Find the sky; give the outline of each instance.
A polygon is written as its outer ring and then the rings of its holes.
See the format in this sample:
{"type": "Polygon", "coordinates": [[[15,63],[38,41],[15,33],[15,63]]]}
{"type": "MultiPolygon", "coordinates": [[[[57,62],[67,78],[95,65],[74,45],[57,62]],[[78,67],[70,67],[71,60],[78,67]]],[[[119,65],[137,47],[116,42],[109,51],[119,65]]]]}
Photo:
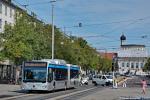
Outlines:
{"type": "MultiPolygon", "coordinates": [[[[54,24],[63,31],[65,30],[65,33],[69,35],[80,37],[83,37],[86,41],[87,39],[88,44],[99,51],[116,52],[120,46],[120,37],[123,33],[126,37],[125,45],[126,44],[136,44],[145,45],[148,50],[150,49],[150,5],[150,0],[57,0],[54,4],[53,2],[54,8],[54,24]],[[82,23],[82,27],[76,27],[80,24],[78,23],[82,23]]],[[[51,0],[11,0],[15,3],[20,6],[23,5],[29,5],[27,6],[26,7],[28,11],[29,12],[33,11],[32,12],[36,13],[38,18],[43,20],[46,24],[47,23],[51,24],[52,20],[51,21],[52,15],[52,8],[51,3],[48,2],[51,0]]]]}

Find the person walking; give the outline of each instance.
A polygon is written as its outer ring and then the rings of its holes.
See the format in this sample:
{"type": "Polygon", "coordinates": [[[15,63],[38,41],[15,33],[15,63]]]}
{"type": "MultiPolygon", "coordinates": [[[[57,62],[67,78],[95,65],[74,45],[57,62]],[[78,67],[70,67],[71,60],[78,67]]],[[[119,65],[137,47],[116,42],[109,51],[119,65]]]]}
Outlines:
{"type": "Polygon", "coordinates": [[[146,80],[143,79],[141,82],[142,84],[142,94],[146,94],[146,89],[147,85],[146,80]]]}
{"type": "Polygon", "coordinates": [[[117,89],[118,87],[118,82],[116,78],[114,79],[113,88],[117,89]]]}
{"type": "Polygon", "coordinates": [[[126,82],[127,84],[126,79],[127,78],[124,78],[123,85],[123,87],[126,87],[126,82]]]}

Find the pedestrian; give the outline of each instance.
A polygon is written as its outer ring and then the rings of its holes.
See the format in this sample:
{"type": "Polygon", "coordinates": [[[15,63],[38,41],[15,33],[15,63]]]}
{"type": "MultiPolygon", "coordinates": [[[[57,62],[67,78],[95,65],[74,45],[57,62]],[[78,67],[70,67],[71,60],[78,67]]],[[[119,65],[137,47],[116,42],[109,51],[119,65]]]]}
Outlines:
{"type": "Polygon", "coordinates": [[[113,88],[117,89],[118,87],[118,83],[116,78],[115,77],[114,82],[113,88]]]}
{"type": "Polygon", "coordinates": [[[146,80],[143,79],[141,82],[142,84],[142,94],[146,94],[146,89],[147,85],[146,80]]]}
{"type": "Polygon", "coordinates": [[[118,87],[118,80],[116,78],[115,85],[116,90],[118,87]]]}
{"type": "Polygon", "coordinates": [[[126,82],[127,84],[126,79],[127,78],[124,78],[123,83],[123,87],[126,87],[126,82]]]}

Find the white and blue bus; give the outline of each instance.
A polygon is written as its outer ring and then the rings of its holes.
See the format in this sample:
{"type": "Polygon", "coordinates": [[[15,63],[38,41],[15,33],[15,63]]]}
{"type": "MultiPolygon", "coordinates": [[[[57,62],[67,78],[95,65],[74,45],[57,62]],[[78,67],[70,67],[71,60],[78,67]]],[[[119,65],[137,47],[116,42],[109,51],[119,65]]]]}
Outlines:
{"type": "Polygon", "coordinates": [[[70,88],[76,86],[77,82],[78,84],[79,72],[80,68],[77,66],[72,65],[64,63],[65,62],[61,60],[50,60],[46,59],[44,60],[37,60],[25,62],[23,63],[22,74],[22,81],[21,88],[24,90],[32,91],[34,90],[38,90],[49,91],[59,89],[70,88]],[[70,81],[73,79],[75,81],[70,81]],[[61,63],[62,61],[63,63],[61,63]]]}

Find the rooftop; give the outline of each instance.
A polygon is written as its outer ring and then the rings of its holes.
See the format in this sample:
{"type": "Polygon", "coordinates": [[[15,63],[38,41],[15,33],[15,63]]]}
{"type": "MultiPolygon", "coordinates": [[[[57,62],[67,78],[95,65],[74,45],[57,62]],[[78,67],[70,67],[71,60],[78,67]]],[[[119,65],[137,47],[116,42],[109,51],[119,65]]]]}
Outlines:
{"type": "Polygon", "coordinates": [[[125,45],[121,45],[121,47],[145,47],[145,45],[133,44],[129,44],[125,45]]]}

